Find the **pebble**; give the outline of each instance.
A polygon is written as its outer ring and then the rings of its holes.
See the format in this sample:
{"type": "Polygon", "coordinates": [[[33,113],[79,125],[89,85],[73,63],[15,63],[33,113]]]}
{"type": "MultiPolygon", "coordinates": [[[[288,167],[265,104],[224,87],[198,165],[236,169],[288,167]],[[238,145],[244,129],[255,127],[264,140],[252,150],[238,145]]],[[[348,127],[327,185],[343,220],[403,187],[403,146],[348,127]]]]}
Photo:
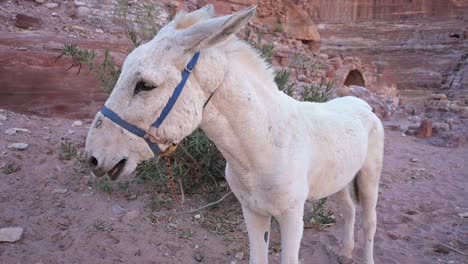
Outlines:
{"type": "Polygon", "coordinates": [[[0,115],[0,121],[6,121],[8,119],[5,115],[1,114],[0,115]]]}
{"type": "Polygon", "coordinates": [[[64,194],[68,192],[68,189],[62,188],[56,188],[58,189],[54,189],[52,192],[52,194],[57,193],[64,194]]]}
{"type": "Polygon", "coordinates": [[[82,127],[83,125],[82,121],[77,120],[72,123],[72,127],[82,127]]]}
{"type": "Polygon", "coordinates": [[[235,258],[239,260],[242,260],[244,256],[244,253],[243,252],[239,252],[235,254],[235,258]]]}
{"type": "Polygon", "coordinates": [[[88,193],[84,193],[81,195],[85,197],[89,197],[95,194],[94,193],[94,192],[86,192],[88,193]]]}
{"type": "Polygon", "coordinates": [[[23,235],[24,229],[21,227],[10,227],[6,228],[1,228],[0,231],[0,242],[15,242],[21,239],[22,235],[23,235]]]}
{"type": "Polygon", "coordinates": [[[118,215],[120,215],[124,213],[125,211],[125,209],[120,206],[121,205],[115,204],[111,206],[113,207],[112,208],[113,212],[117,214],[118,215]]]}
{"type": "Polygon", "coordinates": [[[197,214],[195,215],[194,216],[195,219],[200,219],[201,217],[201,215],[199,214],[197,214]]]}
{"type": "Polygon", "coordinates": [[[104,33],[104,31],[102,29],[98,28],[96,28],[95,31],[97,33],[104,33]]]}
{"type": "Polygon", "coordinates": [[[86,3],[81,1],[74,1],[74,5],[77,7],[84,6],[86,5],[86,3]]]}
{"type": "Polygon", "coordinates": [[[204,258],[204,256],[200,253],[196,252],[193,257],[194,257],[194,259],[198,262],[202,262],[204,258]]]}
{"type": "Polygon", "coordinates": [[[414,163],[418,162],[418,159],[414,158],[411,158],[410,161],[414,163]]]}
{"type": "Polygon", "coordinates": [[[180,5],[181,4],[177,1],[171,1],[169,4],[170,7],[174,8],[178,8],[180,5]]]}
{"type": "Polygon", "coordinates": [[[136,219],[140,216],[140,212],[137,210],[134,210],[127,212],[123,218],[123,219],[128,221],[132,221],[136,219]]]}
{"type": "MultiPolygon", "coordinates": [[[[77,31],[82,33],[86,33],[89,31],[85,28],[77,25],[72,25],[71,28],[71,30],[77,31]]],[[[73,123],[77,122],[81,122],[79,121],[76,121],[73,123]]],[[[78,126],[80,125],[76,126],[76,127],[80,127],[78,126]]],[[[82,127],[82,122],[81,125],[82,127]]]]}
{"type": "Polygon", "coordinates": [[[5,131],[4,133],[11,136],[12,135],[13,135],[19,132],[26,133],[30,133],[30,130],[29,129],[19,128],[10,128],[6,130],[5,131]]]}
{"type": "Polygon", "coordinates": [[[28,148],[29,144],[25,143],[13,143],[9,145],[8,144],[8,149],[24,150],[28,148]]]}
{"type": "Polygon", "coordinates": [[[34,1],[38,4],[42,4],[45,3],[45,0],[36,0],[34,1]]]}
{"type": "Polygon", "coordinates": [[[60,5],[56,3],[47,3],[45,4],[44,5],[44,6],[50,9],[54,9],[58,7],[60,5]]]}
{"type": "Polygon", "coordinates": [[[468,218],[468,212],[463,212],[465,213],[459,213],[458,216],[462,218],[468,218]]]}
{"type": "Polygon", "coordinates": [[[73,130],[68,130],[67,132],[68,134],[72,134],[76,132],[73,130]]]}
{"type": "Polygon", "coordinates": [[[89,15],[91,11],[88,7],[83,6],[79,6],[76,10],[75,15],[77,16],[75,17],[81,18],[85,17],[89,15]]]}

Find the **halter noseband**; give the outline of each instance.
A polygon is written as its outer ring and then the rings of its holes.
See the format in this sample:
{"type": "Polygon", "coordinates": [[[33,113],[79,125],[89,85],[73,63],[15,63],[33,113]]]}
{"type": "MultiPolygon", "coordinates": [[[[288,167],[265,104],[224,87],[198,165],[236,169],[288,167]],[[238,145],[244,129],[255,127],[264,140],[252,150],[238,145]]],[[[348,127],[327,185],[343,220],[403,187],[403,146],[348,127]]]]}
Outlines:
{"type": "MultiPolygon", "coordinates": [[[[133,124],[129,123],[121,118],[113,111],[104,105],[100,112],[106,117],[121,127],[125,129],[135,135],[143,138],[147,143],[149,147],[153,153],[155,157],[167,155],[171,154],[175,149],[175,144],[162,152],[158,145],[150,140],[150,135],[144,130],[133,124]]],[[[157,128],[161,125],[173,107],[182,91],[190,74],[193,70],[199,58],[200,52],[196,52],[192,58],[186,66],[182,73],[182,79],[178,85],[177,85],[160,115],[156,120],[151,126],[157,128]]],[[[211,94],[209,98],[205,105],[211,98],[211,94]]]]}

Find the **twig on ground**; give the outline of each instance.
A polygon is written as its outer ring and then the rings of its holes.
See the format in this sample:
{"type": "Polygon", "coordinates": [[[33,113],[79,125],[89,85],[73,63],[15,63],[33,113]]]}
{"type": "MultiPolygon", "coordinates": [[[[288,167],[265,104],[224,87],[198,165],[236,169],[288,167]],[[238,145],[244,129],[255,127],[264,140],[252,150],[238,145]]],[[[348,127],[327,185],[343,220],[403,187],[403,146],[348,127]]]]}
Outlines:
{"type": "Polygon", "coordinates": [[[145,216],[144,218],[152,225],[155,225],[155,223],[151,221],[148,217],[145,216]]]}
{"type": "Polygon", "coordinates": [[[468,253],[463,252],[457,249],[445,244],[441,243],[439,244],[459,254],[464,256],[468,256],[468,253]]]}
{"type": "Polygon", "coordinates": [[[187,211],[179,212],[182,213],[193,213],[201,210],[206,208],[217,204],[224,200],[225,198],[231,194],[232,194],[232,191],[230,191],[218,200],[214,202],[208,204],[199,208],[187,211]]]}

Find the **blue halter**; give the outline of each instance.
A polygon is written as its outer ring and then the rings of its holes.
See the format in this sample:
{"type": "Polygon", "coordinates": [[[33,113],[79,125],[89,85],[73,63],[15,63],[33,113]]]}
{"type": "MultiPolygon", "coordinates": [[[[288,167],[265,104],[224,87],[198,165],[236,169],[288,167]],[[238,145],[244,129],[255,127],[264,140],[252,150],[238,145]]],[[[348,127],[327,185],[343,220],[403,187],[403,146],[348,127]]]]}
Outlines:
{"type": "MultiPolygon", "coordinates": [[[[182,79],[175,89],[162,111],[160,115],[156,120],[151,126],[157,128],[161,125],[173,107],[182,91],[190,74],[193,70],[199,58],[200,52],[196,52],[192,58],[186,66],[182,74],[182,79]]],[[[144,138],[150,148],[155,156],[156,157],[160,155],[163,152],[156,143],[153,143],[149,138],[146,131],[142,129],[137,126],[127,122],[120,117],[113,111],[104,105],[100,112],[106,117],[118,125],[137,136],[144,138]]]]}

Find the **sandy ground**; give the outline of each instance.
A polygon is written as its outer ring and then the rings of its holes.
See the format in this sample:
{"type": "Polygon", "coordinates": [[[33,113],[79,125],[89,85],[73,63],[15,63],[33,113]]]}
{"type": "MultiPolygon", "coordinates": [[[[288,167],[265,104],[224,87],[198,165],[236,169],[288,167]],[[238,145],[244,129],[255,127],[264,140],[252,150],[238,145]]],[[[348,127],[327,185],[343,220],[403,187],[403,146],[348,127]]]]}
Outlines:
{"type": "MultiPolygon", "coordinates": [[[[235,263],[248,263],[248,249],[247,236],[239,204],[232,195],[223,201],[214,209],[191,213],[184,212],[207,204],[206,195],[187,195],[185,205],[178,205],[172,201],[168,189],[163,186],[141,185],[133,186],[131,191],[117,188],[110,194],[93,187],[91,176],[77,174],[73,169],[73,161],[59,161],[59,146],[65,139],[82,147],[89,122],[85,120],[83,127],[72,127],[73,120],[43,118],[2,111],[8,120],[0,122],[0,178],[0,227],[20,226],[24,228],[24,234],[21,240],[14,243],[0,243],[0,263],[235,263]],[[15,141],[31,144],[26,150],[11,150],[6,147],[15,141]],[[13,127],[30,129],[30,133],[18,132],[11,136],[3,132],[13,127]],[[9,174],[4,173],[5,168],[12,163],[20,165],[22,170],[9,174]]],[[[460,217],[459,213],[468,212],[468,176],[467,147],[451,148],[441,148],[430,146],[423,141],[388,130],[386,139],[385,162],[378,206],[378,227],[375,243],[375,263],[468,263],[468,219],[460,217]]],[[[321,229],[305,229],[301,251],[302,263],[338,263],[343,226],[339,208],[332,198],[329,203],[337,218],[337,224],[321,229]]],[[[353,262],[362,263],[363,253],[362,232],[359,226],[360,216],[358,211],[357,241],[353,262]]],[[[271,249],[270,263],[279,263],[279,254],[271,249]]],[[[278,243],[279,235],[275,228],[272,234],[272,244],[278,243]]]]}

